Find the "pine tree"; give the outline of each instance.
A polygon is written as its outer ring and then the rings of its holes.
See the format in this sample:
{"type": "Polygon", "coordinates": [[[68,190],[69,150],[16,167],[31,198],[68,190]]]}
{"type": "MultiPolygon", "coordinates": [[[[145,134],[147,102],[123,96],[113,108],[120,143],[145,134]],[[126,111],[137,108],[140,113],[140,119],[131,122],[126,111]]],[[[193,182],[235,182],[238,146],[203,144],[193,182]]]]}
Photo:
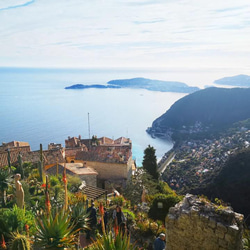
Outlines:
{"type": "Polygon", "coordinates": [[[157,179],[159,178],[159,174],[157,170],[157,161],[155,153],[155,149],[149,145],[148,146],[144,151],[144,156],[142,164],[144,169],[155,179],[157,179]]]}

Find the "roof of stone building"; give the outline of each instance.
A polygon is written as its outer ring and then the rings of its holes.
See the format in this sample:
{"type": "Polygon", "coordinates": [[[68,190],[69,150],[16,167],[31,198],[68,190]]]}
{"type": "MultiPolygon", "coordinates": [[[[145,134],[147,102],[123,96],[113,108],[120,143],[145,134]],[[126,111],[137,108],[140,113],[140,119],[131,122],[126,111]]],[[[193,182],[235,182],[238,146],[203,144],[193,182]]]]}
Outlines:
{"type": "MultiPolygon", "coordinates": [[[[77,137],[67,137],[69,138],[65,140],[65,146],[66,148],[71,147],[80,147],[86,145],[88,149],[89,147],[90,149],[90,145],[92,140],[90,139],[81,139],[81,136],[77,137]]],[[[115,140],[111,139],[107,137],[100,137],[102,138],[97,138],[99,146],[100,145],[114,145],[112,144],[122,145],[131,144],[131,140],[129,138],[121,137],[115,140]]]]}
{"type": "MultiPolygon", "coordinates": [[[[89,167],[84,166],[82,163],[67,163],[65,164],[66,170],[66,174],[75,175],[98,175],[98,173],[96,171],[89,167]]],[[[54,165],[46,170],[46,172],[49,174],[56,175],[57,171],[57,166],[55,165],[54,165]]],[[[58,163],[58,174],[63,174],[64,168],[64,163],[60,163],[59,165],[58,163]]]]}
{"type": "Polygon", "coordinates": [[[98,138],[98,141],[100,145],[109,144],[114,144],[114,140],[111,139],[107,137],[100,137],[102,138],[98,138]]]}
{"type": "Polygon", "coordinates": [[[121,137],[117,139],[114,141],[114,144],[131,144],[132,143],[130,139],[129,138],[121,137]]]}
{"type": "Polygon", "coordinates": [[[90,151],[86,152],[80,151],[82,152],[77,152],[75,159],[77,160],[90,161],[95,161],[109,163],[126,163],[132,155],[131,146],[132,145],[100,145],[102,146],[98,146],[92,147],[90,151]]]}
{"type": "Polygon", "coordinates": [[[17,163],[18,159],[18,155],[20,154],[22,155],[26,153],[26,152],[30,152],[30,147],[29,143],[25,142],[24,142],[13,141],[8,143],[4,143],[2,144],[4,145],[0,146],[0,167],[9,165],[8,164],[8,154],[7,150],[9,150],[10,156],[10,163],[13,164],[17,163]]]}
{"type": "Polygon", "coordinates": [[[88,151],[87,147],[84,145],[83,147],[75,148],[65,148],[65,157],[75,156],[76,154],[76,152],[81,151],[88,151]]]}

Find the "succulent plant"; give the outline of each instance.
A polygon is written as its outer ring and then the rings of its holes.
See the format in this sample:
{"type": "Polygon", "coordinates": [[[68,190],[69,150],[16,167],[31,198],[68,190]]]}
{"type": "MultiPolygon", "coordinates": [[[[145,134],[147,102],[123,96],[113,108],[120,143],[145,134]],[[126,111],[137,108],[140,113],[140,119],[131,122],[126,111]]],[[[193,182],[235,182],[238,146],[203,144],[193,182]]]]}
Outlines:
{"type": "Polygon", "coordinates": [[[9,248],[12,250],[30,250],[30,242],[27,236],[25,235],[23,235],[18,232],[14,233],[12,233],[11,247],[9,248]]]}
{"type": "Polygon", "coordinates": [[[50,214],[45,214],[40,217],[36,220],[37,233],[36,238],[36,244],[46,249],[61,249],[65,247],[71,247],[75,245],[77,233],[80,230],[75,230],[75,225],[71,222],[71,218],[68,212],[63,210],[58,211],[50,212],[50,214]]]}

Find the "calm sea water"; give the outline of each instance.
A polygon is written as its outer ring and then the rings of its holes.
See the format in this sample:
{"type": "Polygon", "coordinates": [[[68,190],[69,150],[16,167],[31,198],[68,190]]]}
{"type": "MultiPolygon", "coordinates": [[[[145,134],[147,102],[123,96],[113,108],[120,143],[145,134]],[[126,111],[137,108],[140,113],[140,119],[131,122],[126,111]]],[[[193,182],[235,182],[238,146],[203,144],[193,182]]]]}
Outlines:
{"type": "Polygon", "coordinates": [[[64,87],[77,83],[88,84],[105,84],[108,80],[137,77],[149,77],[155,79],[164,79],[161,77],[157,77],[157,72],[118,70],[39,70],[12,69],[2,68],[0,71],[0,142],[8,142],[13,140],[26,141],[30,143],[32,150],[37,150],[41,142],[45,150],[50,142],[61,143],[64,145],[64,140],[69,136],[75,136],[82,135],[82,138],[88,138],[89,134],[88,129],[88,112],[90,119],[90,134],[100,137],[104,136],[116,139],[122,136],[131,138],[133,145],[133,155],[136,160],[138,165],[141,165],[144,150],[149,144],[155,147],[158,160],[172,147],[172,142],[164,140],[151,138],[145,131],[152,124],[153,120],[166,112],[174,102],[185,95],[180,93],[172,93],[152,92],[145,90],[117,89],[97,89],[75,90],[65,90],[64,87]]]}

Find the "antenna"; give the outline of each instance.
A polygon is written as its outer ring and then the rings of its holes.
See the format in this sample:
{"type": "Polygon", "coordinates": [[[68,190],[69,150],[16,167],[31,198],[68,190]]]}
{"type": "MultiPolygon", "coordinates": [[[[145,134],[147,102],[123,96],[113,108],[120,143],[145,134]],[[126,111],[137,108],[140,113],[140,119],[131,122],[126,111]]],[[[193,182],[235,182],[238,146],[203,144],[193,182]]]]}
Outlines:
{"type": "Polygon", "coordinates": [[[88,115],[88,125],[89,139],[89,146],[90,144],[90,123],[89,112],[88,115]]]}
{"type": "Polygon", "coordinates": [[[88,114],[88,126],[89,138],[90,140],[90,123],[89,112],[88,114]]]}

